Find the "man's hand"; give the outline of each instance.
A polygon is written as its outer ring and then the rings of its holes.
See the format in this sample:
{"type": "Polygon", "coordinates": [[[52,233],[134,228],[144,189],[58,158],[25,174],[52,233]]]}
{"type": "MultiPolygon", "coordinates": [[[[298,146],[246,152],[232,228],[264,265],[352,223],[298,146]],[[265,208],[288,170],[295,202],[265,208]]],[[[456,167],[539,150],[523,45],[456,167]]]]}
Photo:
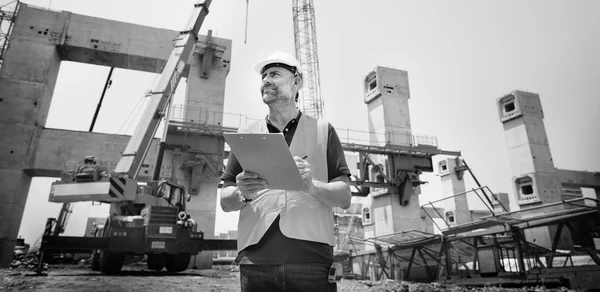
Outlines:
{"type": "Polygon", "coordinates": [[[294,156],[294,160],[303,180],[308,189],[308,193],[312,195],[316,194],[314,190],[315,186],[313,180],[311,169],[311,165],[306,161],[298,156],[294,156]]]}
{"type": "Polygon", "coordinates": [[[242,193],[242,195],[248,199],[255,199],[257,196],[257,192],[266,189],[267,185],[266,180],[259,178],[258,174],[251,172],[247,171],[243,171],[236,176],[236,181],[238,190],[242,193]]]}

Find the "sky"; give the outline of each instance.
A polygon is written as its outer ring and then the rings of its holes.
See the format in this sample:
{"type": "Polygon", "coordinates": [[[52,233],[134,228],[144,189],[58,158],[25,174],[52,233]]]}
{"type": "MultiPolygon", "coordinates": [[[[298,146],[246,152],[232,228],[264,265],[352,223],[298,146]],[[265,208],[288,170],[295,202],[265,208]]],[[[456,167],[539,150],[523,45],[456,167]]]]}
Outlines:
{"type": "MultiPolygon", "coordinates": [[[[600,73],[600,1],[480,1],[422,1],[380,0],[374,1],[315,1],[318,50],[325,118],[338,129],[368,130],[366,106],[363,101],[363,79],[377,65],[408,71],[410,87],[410,112],[413,133],[436,136],[440,149],[460,151],[480,182],[497,192],[513,193],[511,182],[512,175],[503,129],[497,114],[496,99],[514,90],[529,91],[540,95],[545,117],[544,121],[555,166],[564,169],[600,171],[599,109],[600,73]]],[[[210,28],[215,36],[233,40],[231,70],[228,76],[225,95],[225,112],[260,119],[268,112],[259,95],[260,78],[253,70],[255,64],[274,51],[294,52],[292,0],[250,0],[246,43],[244,43],[246,0],[214,0],[200,33],[205,34],[210,28]]],[[[110,68],[69,62],[62,63],[46,127],[87,131],[110,68]]],[[[191,12],[193,0],[168,1],[164,0],[93,1],[89,0],[27,0],[23,2],[47,8],[173,30],[182,30],[191,12]]],[[[131,134],[143,103],[143,94],[158,75],[154,74],[115,69],[94,131],[131,134]]],[[[20,233],[30,242],[39,236],[46,217],[57,216],[60,205],[46,202],[52,179],[35,178],[30,190],[20,233]]],[[[439,176],[428,174],[422,178],[430,183],[422,187],[421,204],[440,198],[439,176]]],[[[216,233],[236,228],[237,213],[223,213],[217,205],[216,233]]],[[[105,207],[76,205],[73,217],[106,216],[105,207]]],[[[71,219],[66,233],[82,233],[81,222],[71,219]]],[[[182,104],[186,86],[180,85],[175,97],[175,104],[182,104]]],[[[467,179],[467,188],[474,187],[473,180],[467,179]]]]}

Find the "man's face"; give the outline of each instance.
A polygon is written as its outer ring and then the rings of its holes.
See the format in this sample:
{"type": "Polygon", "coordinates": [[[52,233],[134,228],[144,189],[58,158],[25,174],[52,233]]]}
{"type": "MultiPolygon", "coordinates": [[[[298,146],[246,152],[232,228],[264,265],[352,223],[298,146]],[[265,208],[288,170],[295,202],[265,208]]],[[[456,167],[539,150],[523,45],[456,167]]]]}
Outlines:
{"type": "Polygon", "coordinates": [[[292,87],[294,80],[294,74],[286,69],[278,67],[270,67],[262,75],[262,84],[260,89],[263,101],[265,104],[286,103],[292,101],[293,103],[295,99],[293,96],[292,87]]]}

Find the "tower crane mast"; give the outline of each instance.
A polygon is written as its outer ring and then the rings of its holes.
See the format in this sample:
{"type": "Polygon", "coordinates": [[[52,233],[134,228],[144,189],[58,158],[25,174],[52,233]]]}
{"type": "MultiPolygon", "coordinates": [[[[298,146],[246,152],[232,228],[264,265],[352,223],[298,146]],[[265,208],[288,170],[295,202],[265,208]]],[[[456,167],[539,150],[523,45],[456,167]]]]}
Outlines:
{"type": "Polygon", "coordinates": [[[314,10],[313,0],[293,0],[293,6],[294,35],[295,45],[295,54],[296,58],[300,63],[302,68],[304,84],[302,90],[299,100],[300,109],[306,114],[315,118],[323,118],[323,108],[324,104],[321,95],[320,83],[319,62],[317,46],[316,25],[314,10]]]}

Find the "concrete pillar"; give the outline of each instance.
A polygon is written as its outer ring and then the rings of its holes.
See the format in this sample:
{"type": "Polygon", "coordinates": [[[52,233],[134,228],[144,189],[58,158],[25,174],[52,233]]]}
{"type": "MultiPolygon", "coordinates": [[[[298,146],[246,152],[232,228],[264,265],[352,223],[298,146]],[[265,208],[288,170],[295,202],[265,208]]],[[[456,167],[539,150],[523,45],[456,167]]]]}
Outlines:
{"type": "MultiPolygon", "coordinates": [[[[438,162],[438,172],[441,178],[441,184],[442,198],[450,197],[456,194],[466,192],[465,184],[461,170],[460,178],[455,170],[456,167],[463,165],[462,160],[458,158],[447,158],[438,162]]],[[[443,200],[444,214],[444,219],[450,227],[471,222],[472,220],[469,208],[466,194],[443,200]]]]}
{"type": "Polygon", "coordinates": [[[364,86],[364,96],[368,109],[370,140],[372,145],[383,146],[388,144],[408,146],[412,144],[412,133],[410,119],[410,112],[408,102],[410,95],[408,80],[408,75],[406,71],[378,66],[365,77],[364,86]]]}
{"type": "MultiPolygon", "coordinates": [[[[37,37],[38,33],[32,34],[30,28],[24,24],[30,20],[25,15],[19,12],[16,18],[15,25],[0,73],[0,141],[0,185],[4,186],[0,190],[0,247],[0,268],[6,268],[12,260],[12,255],[29,188],[31,177],[23,172],[23,169],[30,168],[33,162],[40,135],[45,124],[61,60],[53,44],[46,38],[37,37]]],[[[28,9],[26,5],[21,5],[21,11],[28,9]]]]}
{"type": "MultiPolygon", "coordinates": [[[[497,99],[498,112],[500,120],[503,124],[511,165],[513,177],[512,181],[515,193],[515,199],[520,209],[541,204],[558,202],[562,200],[562,188],[554,166],[543,121],[544,117],[540,98],[538,94],[520,91],[514,91],[509,94],[497,99]]],[[[547,248],[551,248],[556,226],[526,229],[526,238],[530,241],[547,248]]],[[[523,218],[534,216],[550,212],[564,210],[563,204],[554,207],[540,209],[523,214],[523,218]]],[[[569,249],[572,245],[569,230],[563,230],[559,247],[569,249]]]]}
{"type": "MultiPolygon", "coordinates": [[[[171,129],[167,135],[167,144],[172,144],[189,146],[184,149],[180,149],[176,159],[170,162],[177,171],[178,182],[186,187],[192,198],[187,207],[187,211],[198,224],[198,229],[203,231],[205,238],[214,238],[216,210],[217,206],[217,191],[222,171],[224,140],[219,133],[220,128],[223,124],[223,110],[226,78],[230,70],[231,50],[232,41],[213,37],[209,36],[200,36],[196,50],[190,62],[185,101],[184,120],[193,124],[192,128],[182,131],[171,129]]],[[[190,268],[211,268],[213,251],[207,251],[196,255],[190,264],[190,268]]],[[[173,150],[166,152],[166,158],[173,157],[173,150]]],[[[167,164],[171,159],[164,160],[167,164]]]]}
{"type": "MultiPolygon", "coordinates": [[[[418,181],[419,171],[415,166],[428,165],[424,168],[431,168],[431,159],[419,158],[409,155],[390,155],[386,157],[371,155],[371,159],[376,163],[381,165],[389,179],[401,186],[403,195],[401,199],[398,189],[381,189],[371,188],[372,205],[371,210],[373,225],[365,228],[365,235],[370,234],[379,236],[411,229],[426,230],[421,215],[419,200],[420,188],[412,183],[418,181]],[[400,184],[403,180],[407,183],[400,184]]],[[[410,96],[407,71],[377,66],[374,70],[367,74],[364,81],[364,100],[367,105],[369,122],[370,144],[376,146],[409,146],[413,144],[408,100],[410,96]]]]}

